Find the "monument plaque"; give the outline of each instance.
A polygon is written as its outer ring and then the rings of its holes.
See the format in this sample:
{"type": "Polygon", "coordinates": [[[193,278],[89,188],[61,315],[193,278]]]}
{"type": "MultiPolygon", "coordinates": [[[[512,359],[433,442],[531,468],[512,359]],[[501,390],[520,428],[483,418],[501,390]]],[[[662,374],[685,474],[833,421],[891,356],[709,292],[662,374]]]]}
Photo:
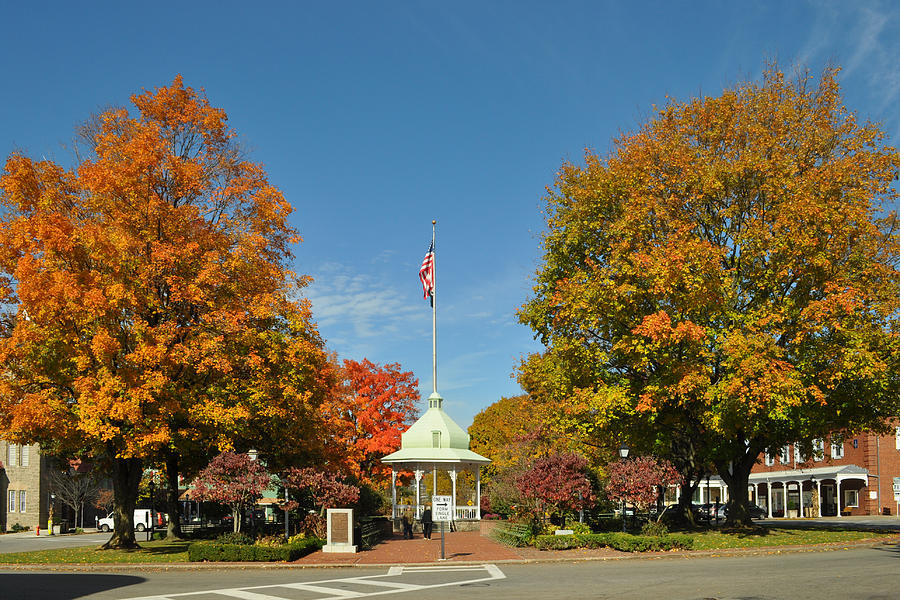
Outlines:
{"type": "Polygon", "coordinates": [[[353,524],[354,522],[352,509],[327,509],[327,543],[323,548],[323,552],[338,553],[353,553],[357,552],[357,546],[353,545],[353,524]]]}
{"type": "Polygon", "coordinates": [[[349,542],[348,535],[348,515],[345,513],[336,513],[332,515],[332,541],[337,544],[345,544],[349,542]]]}

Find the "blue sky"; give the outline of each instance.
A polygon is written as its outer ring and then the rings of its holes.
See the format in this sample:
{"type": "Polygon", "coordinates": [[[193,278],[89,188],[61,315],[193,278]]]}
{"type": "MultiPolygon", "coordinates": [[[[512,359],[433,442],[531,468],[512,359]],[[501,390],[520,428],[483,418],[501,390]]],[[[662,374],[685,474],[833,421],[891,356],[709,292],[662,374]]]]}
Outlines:
{"type": "Polygon", "coordinates": [[[296,209],[292,220],[305,239],[296,250],[295,270],[316,278],[307,293],[328,346],[342,357],[400,363],[419,378],[424,397],[431,392],[431,314],[416,275],[431,236],[431,219],[437,219],[438,386],[450,414],[465,428],[478,411],[501,397],[520,393],[512,374],[521,355],[540,349],[529,330],[517,324],[514,311],[526,300],[540,258],[541,198],[563,160],[580,161],[585,147],[605,152],[615,134],[631,130],[669,96],[682,99],[715,94],[739,81],[758,78],[766,59],[818,69],[829,61],[840,65],[846,103],[866,118],[879,121],[894,141],[900,136],[900,4],[893,2],[383,2],[16,2],[0,0],[0,150],[5,157],[14,149],[70,163],[68,145],[76,125],[107,106],[126,104],[132,93],[168,84],[180,72],[189,86],[204,88],[213,105],[224,108],[254,160],[262,163],[296,209]]]}

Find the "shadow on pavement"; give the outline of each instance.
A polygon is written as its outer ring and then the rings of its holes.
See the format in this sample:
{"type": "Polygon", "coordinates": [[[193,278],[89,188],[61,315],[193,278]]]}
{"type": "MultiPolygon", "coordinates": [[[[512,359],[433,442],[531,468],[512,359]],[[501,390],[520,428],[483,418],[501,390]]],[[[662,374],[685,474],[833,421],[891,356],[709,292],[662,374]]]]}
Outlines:
{"type": "Polygon", "coordinates": [[[72,600],[97,593],[139,584],[146,580],[141,577],[113,574],[73,573],[0,573],[0,597],[4,600],[72,600]]]}

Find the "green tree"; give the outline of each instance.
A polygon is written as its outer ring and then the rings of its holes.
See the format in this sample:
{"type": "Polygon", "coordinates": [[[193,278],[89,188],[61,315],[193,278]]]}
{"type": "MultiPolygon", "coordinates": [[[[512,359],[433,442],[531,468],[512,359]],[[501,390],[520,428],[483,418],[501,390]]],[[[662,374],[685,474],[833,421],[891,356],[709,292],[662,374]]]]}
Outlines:
{"type": "Polygon", "coordinates": [[[716,96],[669,103],[636,131],[618,138],[605,158],[588,152],[584,166],[564,164],[547,199],[547,230],[533,298],[524,305],[519,316],[546,343],[546,352],[524,362],[523,373],[531,383],[546,375],[542,386],[577,419],[585,435],[652,446],[656,454],[674,461],[692,453],[695,465],[713,464],[730,489],[729,521],[749,522],[746,491],[749,473],[762,451],[798,440],[804,443],[837,429],[880,428],[898,409],[898,244],[896,216],[883,210],[898,198],[892,185],[900,160],[877,125],[861,121],[842,105],[836,69],[826,69],[819,79],[803,72],[791,79],[772,66],[758,83],[743,83],[716,96]],[[695,442],[685,451],[684,439],[695,442]]]}

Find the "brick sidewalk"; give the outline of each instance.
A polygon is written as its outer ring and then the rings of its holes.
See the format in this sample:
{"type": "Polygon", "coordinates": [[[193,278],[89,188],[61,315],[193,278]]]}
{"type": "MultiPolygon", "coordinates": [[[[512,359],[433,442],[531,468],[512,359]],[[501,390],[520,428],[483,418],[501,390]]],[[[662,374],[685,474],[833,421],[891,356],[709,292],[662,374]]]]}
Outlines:
{"type": "MultiPolygon", "coordinates": [[[[298,560],[295,564],[317,565],[409,564],[438,562],[441,554],[440,531],[434,533],[432,540],[425,540],[419,533],[413,540],[406,540],[396,535],[379,543],[372,549],[352,554],[316,552],[298,560]]],[[[523,557],[512,549],[497,543],[477,532],[447,532],[445,542],[445,555],[447,561],[486,562],[509,560],[521,560],[523,557]]]]}

